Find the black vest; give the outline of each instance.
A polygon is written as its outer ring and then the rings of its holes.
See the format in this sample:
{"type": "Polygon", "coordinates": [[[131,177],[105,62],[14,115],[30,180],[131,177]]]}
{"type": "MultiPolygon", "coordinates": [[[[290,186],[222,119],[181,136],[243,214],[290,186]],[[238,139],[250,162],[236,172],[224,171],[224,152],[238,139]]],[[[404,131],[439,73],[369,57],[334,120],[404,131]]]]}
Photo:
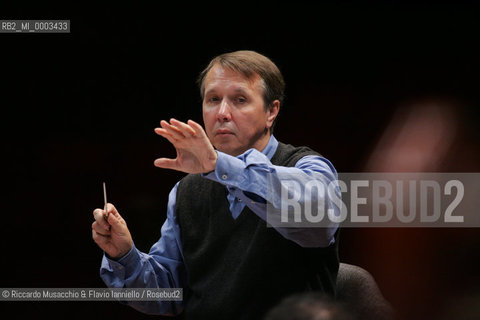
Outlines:
{"type": "MultiPolygon", "coordinates": [[[[290,240],[286,239],[248,208],[244,209],[236,220],[232,217],[229,207],[226,188],[222,185],[202,177],[198,174],[190,174],[181,180],[177,193],[176,213],[180,227],[183,252],[187,273],[187,283],[184,289],[185,319],[220,319],[224,320],[241,319],[261,319],[265,313],[283,298],[294,293],[310,290],[318,290],[334,295],[335,283],[339,264],[338,255],[338,241],[328,248],[304,248],[290,240]]],[[[311,149],[304,147],[298,148],[280,143],[271,161],[274,165],[293,166],[301,158],[307,155],[319,155],[311,149]]]]}

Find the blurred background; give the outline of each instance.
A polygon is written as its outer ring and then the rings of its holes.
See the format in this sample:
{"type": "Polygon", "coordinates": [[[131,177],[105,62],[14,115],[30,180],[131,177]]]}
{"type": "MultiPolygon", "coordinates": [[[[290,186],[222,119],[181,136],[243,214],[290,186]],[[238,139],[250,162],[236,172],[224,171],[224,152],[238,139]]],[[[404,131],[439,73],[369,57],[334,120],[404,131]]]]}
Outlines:
{"type": "MultiPolygon", "coordinates": [[[[286,99],[274,133],[278,140],[295,145],[306,145],[320,152],[333,163],[339,172],[480,172],[480,112],[478,35],[480,31],[479,5],[467,2],[364,4],[329,2],[313,5],[296,1],[292,4],[261,6],[242,2],[228,6],[208,3],[148,7],[137,4],[106,6],[27,6],[0,10],[0,19],[71,19],[71,34],[0,34],[0,92],[3,177],[1,237],[1,287],[104,287],[98,271],[103,254],[91,238],[92,210],[103,205],[102,181],[106,181],[109,201],[115,204],[129,225],[137,247],[146,252],[160,236],[160,229],[165,219],[168,193],[183,174],[155,168],[152,161],[161,156],[176,156],[173,147],[152,131],[162,119],[201,120],[201,101],[195,82],[197,75],[216,54],[242,49],[255,50],[271,58],[283,72],[286,82],[286,99]]],[[[342,230],[340,244],[340,261],[363,267],[373,275],[384,295],[404,319],[478,319],[480,290],[480,229],[350,228],[342,230]]],[[[1,312],[15,312],[19,319],[33,316],[63,317],[109,316],[117,319],[154,318],[115,302],[4,302],[0,304],[1,312]]]]}

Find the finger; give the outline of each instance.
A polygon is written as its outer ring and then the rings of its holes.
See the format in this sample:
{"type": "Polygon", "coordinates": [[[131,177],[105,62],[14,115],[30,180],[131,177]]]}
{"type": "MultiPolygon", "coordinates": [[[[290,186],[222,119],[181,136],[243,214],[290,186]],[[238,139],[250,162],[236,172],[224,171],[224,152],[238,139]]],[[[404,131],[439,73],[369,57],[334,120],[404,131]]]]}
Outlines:
{"type": "Polygon", "coordinates": [[[117,214],[117,215],[119,214],[115,206],[111,203],[107,203],[107,212],[108,214],[113,213],[117,214]]]}
{"type": "Polygon", "coordinates": [[[99,208],[95,208],[97,209],[94,209],[93,214],[94,217],[97,221],[97,217],[102,217],[104,212],[104,210],[99,208]]]}
{"type": "Polygon", "coordinates": [[[108,223],[111,225],[111,230],[115,229],[119,230],[119,228],[126,228],[126,222],[117,210],[112,204],[108,203],[107,205],[109,209],[108,223]]]}
{"type": "Polygon", "coordinates": [[[205,132],[202,126],[194,121],[192,120],[188,120],[187,122],[190,127],[195,130],[196,135],[201,136],[201,135],[205,135],[205,132]]]}
{"type": "Polygon", "coordinates": [[[166,169],[172,169],[176,170],[178,166],[177,167],[177,163],[176,159],[161,158],[154,160],[154,164],[157,168],[158,167],[166,169]]]}
{"type": "Polygon", "coordinates": [[[161,124],[162,128],[166,130],[168,134],[169,134],[174,138],[178,140],[182,139],[186,138],[185,137],[180,130],[176,127],[163,120],[162,120],[160,124],[161,124]]]}
{"type": "Polygon", "coordinates": [[[110,241],[110,237],[104,236],[100,234],[98,234],[93,228],[92,230],[92,237],[94,241],[100,248],[104,249],[104,246],[110,241]]]}
{"type": "Polygon", "coordinates": [[[111,229],[112,235],[111,235],[114,241],[116,237],[122,237],[122,238],[126,237],[126,236],[131,238],[128,228],[125,221],[118,213],[112,212],[109,216],[108,220],[112,227],[111,229]]]}
{"type": "Polygon", "coordinates": [[[105,219],[105,215],[106,215],[105,211],[102,209],[101,209],[98,208],[93,211],[93,215],[95,220],[102,228],[106,230],[110,229],[110,225],[108,223],[105,219]]]}
{"type": "Polygon", "coordinates": [[[195,130],[188,125],[182,122],[172,118],[170,121],[174,126],[181,130],[182,133],[185,137],[196,136],[196,134],[195,130]]]}
{"type": "Polygon", "coordinates": [[[92,229],[97,233],[105,236],[109,236],[110,234],[110,226],[106,227],[106,228],[96,221],[95,220],[92,224],[92,229]]]}
{"type": "Polygon", "coordinates": [[[160,135],[165,138],[171,143],[175,145],[178,141],[179,140],[174,139],[165,129],[161,128],[155,128],[154,131],[159,135],[160,135]]]}
{"type": "Polygon", "coordinates": [[[115,232],[117,233],[123,229],[124,225],[123,223],[122,225],[120,218],[113,213],[113,212],[109,215],[108,219],[108,223],[111,225],[111,229],[110,230],[112,233],[115,232]]]}
{"type": "Polygon", "coordinates": [[[122,217],[114,205],[110,203],[107,203],[107,210],[109,214],[109,218],[111,214],[112,215],[118,219],[120,221],[124,221],[122,217]]]}

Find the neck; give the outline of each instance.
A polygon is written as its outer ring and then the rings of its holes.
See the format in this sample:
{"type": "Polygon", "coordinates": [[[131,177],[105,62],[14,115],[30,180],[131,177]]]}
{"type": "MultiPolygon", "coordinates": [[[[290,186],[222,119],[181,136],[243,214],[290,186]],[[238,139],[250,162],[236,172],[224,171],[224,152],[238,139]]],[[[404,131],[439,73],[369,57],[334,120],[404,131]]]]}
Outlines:
{"type": "Polygon", "coordinates": [[[232,156],[237,156],[241,154],[242,154],[248,150],[253,148],[261,152],[264,150],[268,143],[270,139],[270,134],[268,130],[267,133],[258,138],[252,143],[248,146],[244,148],[240,149],[234,150],[230,153],[226,153],[232,156]]]}

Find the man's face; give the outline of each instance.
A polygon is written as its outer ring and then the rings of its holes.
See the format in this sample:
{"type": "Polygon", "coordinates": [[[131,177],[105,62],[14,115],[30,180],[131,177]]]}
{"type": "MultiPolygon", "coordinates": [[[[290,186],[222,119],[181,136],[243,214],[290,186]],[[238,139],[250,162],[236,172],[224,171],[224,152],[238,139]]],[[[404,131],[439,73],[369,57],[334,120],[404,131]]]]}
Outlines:
{"type": "Polygon", "coordinates": [[[205,81],[203,108],[203,118],[207,135],[217,150],[235,156],[240,154],[251,148],[255,148],[260,151],[267,145],[269,137],[269,130],[278,112],[279,101],[273,102],[276,107],[265,110],[263,96],[263,81],[257,73],[251,80],[232,70],[216,65],[208,72],[205,81]]]}

